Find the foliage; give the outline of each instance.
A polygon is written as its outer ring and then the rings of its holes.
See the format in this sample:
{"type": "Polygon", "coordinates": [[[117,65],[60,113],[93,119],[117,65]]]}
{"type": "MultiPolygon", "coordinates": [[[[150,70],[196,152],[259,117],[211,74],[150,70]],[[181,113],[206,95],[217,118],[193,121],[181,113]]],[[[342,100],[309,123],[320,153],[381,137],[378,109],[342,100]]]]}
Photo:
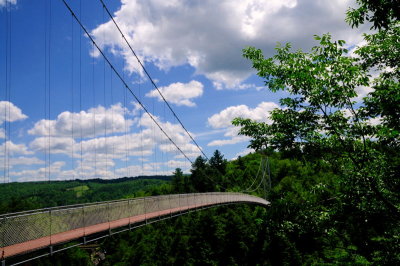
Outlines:
{"type": "MultiPolygon", "coordinates": [[[[358,1],[366,11],[372,12],[373,16],[363,14],[364,18],[374,22],[376,27],[381,29],[377,32],[364,35],[366,45],[356,48],[352,55],[347,49],[343,40],[333,41],[329,34],[314,37],[320,44],[312,48],[311,52],[292,51],[290,44],[277,46],[275,56],[265,59],[261,50],[251,47],[244,50],[244,56],[251,60],[260,77],[264,77],[266,85],[271,92],[286,91],[291,96],[280,100],[282,108],[273,110],[270,114],[271,124],[255,122],[248,119],[236,118],[232,124],[241,127],[240,133],[252,138],[250,146],[258,151],[266,148],[276,150],[291,160],[298,160],[304,166],[312,164],[312,168],[328,165],[336,179],[320,173],[310,180],[320,180],[317,189],[330,187],[328,197],[317,198],[322,201],[313,202],[314,198],[306,193],[295,197],[293,193],[282,195],[280,189],[289,186],[296,186],[297,180],[286,177],[275,187],[270,195],[272,206],[280,205],[280,200],[274,200],[274,192],[279,192],[280,197],[285,204],[283,208],[301,213],[302,218],[291,215],[282,218],[285,239],[295,247],[294,240],[286,233],[293,231],[298,238],[305,232],[312,232],[312,239],[325,249],[322,253],[311,255],[307,264],[320,262],[399,264],[399,258],[395,249],[400,248],[399,237],[400,199],[398,195],[400,188],[400,157],[398,152],[400,140],[399,114],[400,99],[399,74],[400,50],[398,13],[388,13],[387,18],[390,22],[374,9],[372,1],[358,1]],[[372,87],[372,92],[362,99],[357,98],[357,90],[372,87]],[[318,235],[322,228],[327,234],[322,237],[318,235]]],[[[305,250],[296,251],[303,255],[307,254],[305,250]]],[[[318,252],[317,246],[312,246],[311,250],[318,252]]],[[[354,19],[352,12],[347,19],[354,19]]],[[[303,259],[295,262],[306,263],[303,259]]],[[[382,9],[391,7],[382,5],[382,9]]]]}
{"type": "Polygon", "coordinates": [[[149,176],[149,179],[139,178],[125,178],[109,181],[85,180],[42,182],[9,183],[0,185],[0,214],[5,213],[36,209],[57,206],[61,206],[88,202],[92,202],[110,200],[139,196],[143,196],[147,194],[161,194],[160,190],[169,191],[171,187],[162,187],[162,184],[169,184],[163,179],[156,179],[149,176]]]}
{"type": "Polygon", "coordinates": [[[400,11],[399,4],[398,0],[355,0],[359,6],[356,8],[349,8],[347,12],[347,16],[346,21],[353,27],[357,27],[365,22],[369,22],[373,24],[373,28],[377,29],[388,28],[390,25],[392,23],[400,20],[400,11]]]}

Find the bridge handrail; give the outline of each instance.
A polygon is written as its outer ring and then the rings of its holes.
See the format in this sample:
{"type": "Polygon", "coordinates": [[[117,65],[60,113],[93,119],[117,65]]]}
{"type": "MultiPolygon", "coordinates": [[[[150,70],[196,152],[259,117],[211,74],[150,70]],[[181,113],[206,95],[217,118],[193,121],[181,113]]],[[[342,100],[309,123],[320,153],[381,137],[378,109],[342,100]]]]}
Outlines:
{"type": "Polygon", "coordinates": [[[256,196],[234,192],[210,192],[205,193],[173,194],[125,199],[55,207],[0,215],[0,248],[9,247],[22,243],[27,243],[39,239],[49,238],[48,245],[72,239],[56,240],[59,235],[64,233],[79,230],[78,237],[114,228],[131,225],[131,221],[143,221],[151,218],[158,217],[201,207],[237,202],[237,203],[244,202],[265,205],[269,205],[269,202],[256,196]]]}
{"type": "MultiPolygon", "coordinates": [[[[104,201],[85,203],[74,204],[62,206],[58,206],[42,208],[30,210],[16,212],[6,213],[0,214],[0,219],[4,217],[21,216],[19,215],[44,212],[56,210],[72,209],[76,208],[89,206],[93,205],[108,204],[108,203],[123,202],[131,200],[143,200],[143,198],[152,198],[166,196],[183,196],[187,195],[206,194],[210,195],[222,193],[220,192],[206,192],[204,193],[183,193],[175,194],[161,195],[153,196],[137,197],[133,198],[123,199],[104,201]]],[[[224,193],[243,195],[243,193],[237,192],[222,192],[224,193]]],[[[252,196],[256,198],[259,198],[257,197],[252,195],[246,194],[244,195],[252,196]]]]}

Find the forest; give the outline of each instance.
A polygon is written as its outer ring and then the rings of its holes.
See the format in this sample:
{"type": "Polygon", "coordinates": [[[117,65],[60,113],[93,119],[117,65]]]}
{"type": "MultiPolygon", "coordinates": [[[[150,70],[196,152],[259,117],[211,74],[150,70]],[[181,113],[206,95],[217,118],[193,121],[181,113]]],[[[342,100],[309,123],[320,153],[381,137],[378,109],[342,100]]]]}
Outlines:
{"type": "MultiPolygon", "coordinates": [[[[223,206],[190,213],[181,216],[151,224],[97,241],[90,249],[77,247],[34,261],[32,265],[105,265],[172,265],[223,264],[231,265],[356,264],[383,264],[393,265],[399,263],[397,228],[392,226],[399,222],[389,213],[354,204],[354,200],[360,200],[354,195],[344,195],[340,169],[325,160],[306,161],[290,154],[268,150],[263,150],[228,162],[218,150],[210,160],[199,157],[192,166],[191,175],[184,175],[179,168],[175,171],[171,181],[149,180],[144,179],[140,180],[108,183],[104,188],[99,183],[78,181],[47,183],[42,185],[48,188],[52,185],[61,192],[74,194],[63,201],[68,204],[78,201],[91,200],[89,191],[103,191],[101,200],[137,196],[178,193],[184,190],[190,192],[209,190],[218,191],[239,191],[250,187],[259,170],[262,159],[268,158],[271,181],[271,189],[267,189],[267,197],[272,203],[269,208],[243,204],[223,206]],[[90,187],[90,190],[83,190],[84,186],[90,187]],[[213,172],[212,181],[208,178],[213,172]],[[222,172],[216,171],[217,166],[222,172]]],[[[51,198],[52,191],[48,189],[41,191],[42,198],[51,198]]],[[[261,186],[251,194],[263,196],[265,190],[261,186]]]]}
{"type": "Polygon", "coordinates": [[[400,153],[400,85],[400,30],[398,1],[388,0],[377,1],[357,0],[358,7],[348,9],[347,21],[353,28],[367,23],[374,30],[364,35],[365,45],[354,48],[347,47],[344,40],[335,40],[328,34],[315,37],[316,46],[309,52],[292,49],[291,44],[278,45],[274,57],[265,58],[261,49],[250,47],[243,49],[243,56],[251,61],[259,76],[264,79],[266,87],[272,92],[285,91],[290,96],[279,101],[282,108],[272,111],[270,124],[237,117],[232,123],[241,128],[240,134],[250,137],[250,146],[255,152],[228,162],[218,150],[209,160],[199,156],[192,165],[190,175],[176,169],[170,181],[155,179],[126,180],[112,183],[74,181],[37,184],[18,184],[18,189],[11,189],[12,184],[2,186],[1,212],[41,207],[46,203],[53,205],[162,194],[213,191],[247,191],[260,175],[260,166],[268,160],[269,171],[261,171],[269,179],[268,186],[261,185],[249,193],[267,198],[271,203],[269,208],[240,204],[213,208],[188,214],[142,227],[129,232],[114,235],[99,242],[91,249],[76,248],[35,261],[35,265],[276,265],[400,265],[400,153]],[[357,90],[361,86],[374,89],[361,100],[356,100],[357,90]]]}
{"type": "Polygon", "coordinates": [[[94,179],[86,180],[58,181],[53,181],[13,183],[5,183],[0,186],[0,214],[51,207],[111,200],[138,197],[155,194],[160,190],[171,180],[171,176],[141,176],[137,177],[127,177],[111,180],[94,179]]]}

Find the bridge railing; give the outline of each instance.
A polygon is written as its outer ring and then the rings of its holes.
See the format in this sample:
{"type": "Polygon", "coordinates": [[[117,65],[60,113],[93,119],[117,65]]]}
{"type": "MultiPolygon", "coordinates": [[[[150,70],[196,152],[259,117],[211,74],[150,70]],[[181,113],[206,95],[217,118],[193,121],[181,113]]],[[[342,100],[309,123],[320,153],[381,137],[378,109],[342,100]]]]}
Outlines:
{"type": "Polygon", "coordinates": [[[268,202],[258,197],[240,193],[223,193],[215,192],[210,193],[177,194],[137,198],[103,202],[65,206],[0,215],[0,247],[2,248],[5,257],[14,255],[11,251],[4,252],[21,243],[29,243],[29,241],[34,241],[42,240],[44,247],[69,241],[76,238],[106,230],[128,225],[157,217],[179,213],[192,209],[214,205],[238,202],[244,202],[268,205],[268,202]],[[70,232],[71,236],[67,236],[66,232],[70,232]]]}

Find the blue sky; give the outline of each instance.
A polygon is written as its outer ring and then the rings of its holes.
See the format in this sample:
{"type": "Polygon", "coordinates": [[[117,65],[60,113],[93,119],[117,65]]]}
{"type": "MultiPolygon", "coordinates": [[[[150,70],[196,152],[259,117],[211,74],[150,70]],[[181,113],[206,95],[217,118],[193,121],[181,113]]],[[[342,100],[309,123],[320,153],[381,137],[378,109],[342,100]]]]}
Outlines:
{"type": "MultiPolygon", "coordinates": [[[[137,104],[89,41],[60,0],[11,0],[7,9],[5,0],[0,0],[0,84],[1,90],[0,97],[0,169],[4,180],[9,181],[109,178],[147,174],[170,174],[176,166],[188,170],[190,165],[166,140],[137,104]],[[7,19],[11,20],[11,31],[7,28],[7,19]],[[11,33],[10,46],[5,43],[11,33]],[[8,88],[12,97],[6,97],[8,88]],[[11,80],[8,87],[5,80],[11,80]]],[[[240,116],[268,122],[268,111],[279,107],[278,100],[283,94],[272,94],[265,89],[262,80],[255,76],[249,62],[242,58],[241,51],[245,46],[255,46],[262,49],[270,57],[277,42],[292,42],[294,47],[308,50],[314,43],[312,35],[330,32],[335,39],[343,39],[353,46],[361,41],[360,31],[351,29],[344,21],[344,13],[352,1],[290,0],[201,1],[124,0],[106,2],[113,15],[151,75],[187,129],[191,132],[206,154],[211,157],[214,150],[219,149],[228,160],[247,153],[248,139],[237,134],[238,129],[229,124],[234,117],[240,116]]],[[[98,0],[67,1],[117,70],[168,134],[192,160],[200,153],[157,95],[98,0]]]]}

